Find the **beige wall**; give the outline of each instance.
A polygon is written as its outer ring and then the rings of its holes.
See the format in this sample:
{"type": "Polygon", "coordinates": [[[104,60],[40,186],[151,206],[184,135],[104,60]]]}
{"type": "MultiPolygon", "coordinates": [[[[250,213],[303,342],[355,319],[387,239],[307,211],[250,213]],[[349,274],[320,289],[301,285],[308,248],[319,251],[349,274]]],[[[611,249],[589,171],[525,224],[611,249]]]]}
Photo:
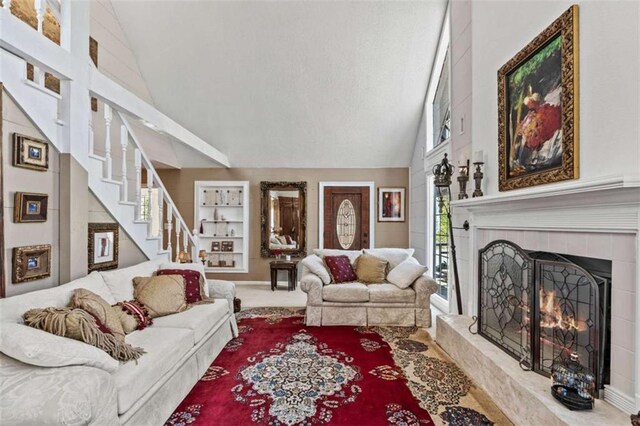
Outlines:
{"type": "MultiPolygon", "coordinates": [[[[119,263],[118,268],[123,268],[137,264],[148,260],[144,254],[125,232],[120,226],[119,231],[119,263]]],[[[91,191],[89,191],[88,204],[88,223],[117,223],[107,211],[91,191]]]]}
{"type": "Polygon", "coordinates": [[[58,152],[50,144],[49,157],[49,168],[46,173],[12,166],[13,144],[12,140],[14,132],[40,139],[44,139],[40,133],[12,99],[3,90],[2,95],[2,150],[3,172],[4,224],[3,234],[4,242],[4,261],[6,297],[55,286],[59,280],[59,187],[60,165],[58,152]],[[39,280],[17,284],[12,284],[12,249],[16,247],[49,243],[52,247],[51,272],[50,277],[39,280]],[[16,191],[27,192],[45,193],[49,195],[47,221],[39,223],[13,223],[14,195],[16,191]]]}
{"type": "MultiPolygon", "coordinates": [[[[234,169],[189,169],[160,171],[162,180],[188,225],[193,228],[194,216],[194,181],[199,180],[246,180],[250,182],[249,274],[212,274],[211,277],[236,281],[269,281],[269,259],[261,258],[260,253],[260,194],[259,185],[260,181],[307,181],[307,247],[308,251],[318,247],[318,184],[322,181],[374,181],[377,186],[402,187],[407,188],[409,183],[409,168],[354,169],[277,169],[238,168],[234,169]]],[[[381,223],[375,222],[375,246],[380,247],[408,247],[408,222],[400,223],[381,223]]]]}

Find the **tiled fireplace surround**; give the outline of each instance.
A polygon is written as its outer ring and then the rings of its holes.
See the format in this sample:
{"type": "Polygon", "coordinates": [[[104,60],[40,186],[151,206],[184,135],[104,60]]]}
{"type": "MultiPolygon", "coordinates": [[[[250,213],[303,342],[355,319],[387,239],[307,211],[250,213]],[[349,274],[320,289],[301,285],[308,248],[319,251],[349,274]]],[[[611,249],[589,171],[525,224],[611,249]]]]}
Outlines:
{"type": "MultiPolygon", "coordinates": [[[[640,190],[636,181],[622,179],[576,184],[545,193],[538,191],[515,196],[508,194],[451,203],[459,220],[469,219],[471,227],[468,239],[458,245],[466,254],[467,262],[460,275],[469,285],[462,285],[466,316],[477,314],[478,268],[478,251],[490,242],[501,239],[513,242],[526,250],[534,250],[612,260],[611,351],[611,383],[605,387],[605,400],[626,413],[636,412],[640,407],[640,331],[637,308],[640,304],[638,238],[640,226],[640,190]]],[[[442,320],[436,332],[440,338],[440,329],[448,320],[442,320]]],[[[588,421],[588,417],[579,416],[575,420],[588,421]]],[[[452,319],[451,325],[457,321],[461,325],[462,319],[452,319]]],[[[529,371],[524,377],[537,374],[529,371]]],[[[560,416],[564,423],[568,418],[560,416]]]]}

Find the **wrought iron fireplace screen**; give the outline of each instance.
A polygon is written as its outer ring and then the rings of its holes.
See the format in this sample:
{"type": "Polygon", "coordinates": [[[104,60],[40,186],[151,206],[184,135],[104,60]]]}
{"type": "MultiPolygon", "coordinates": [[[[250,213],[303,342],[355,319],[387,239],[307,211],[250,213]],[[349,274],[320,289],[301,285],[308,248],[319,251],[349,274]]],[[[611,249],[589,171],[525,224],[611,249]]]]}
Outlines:
{"type": "Polygon", "coordinates": [[[479,305],[478,313],[479,333],[518,360],[523,368],[531,369],[549,377],[553,363],[566,359],[574,352],[578,354],[582,365],[598,379],[597,389],[601,387],[603,369],[599,361],[599,353],[604,345],[599,334],[599,326],[602,321],[599,298],[600,292],[595,278],[586,270],[565,258],[556,254],[541,252],[527,252],[509,241],[499,240],[486,245],[479,253],[479,305]]]}

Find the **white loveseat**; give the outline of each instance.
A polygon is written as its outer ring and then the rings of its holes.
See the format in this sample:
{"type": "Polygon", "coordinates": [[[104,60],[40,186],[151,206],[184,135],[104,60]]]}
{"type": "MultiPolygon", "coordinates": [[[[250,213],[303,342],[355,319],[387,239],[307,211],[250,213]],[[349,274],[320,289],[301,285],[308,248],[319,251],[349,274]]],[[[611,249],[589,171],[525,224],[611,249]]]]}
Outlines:
{"type": "Polygon", "coordinates": [[[152,260],[132,267],[106,272],[94,272],[85,277],[57,287],[0,300],[0,421],[1,425],[17,425],[54,424],[77,425],[93,424],[100,425],[161,425],[166,421],[224,347],[238,333],[233,308],[234,286],[231,282],[208,280],[209,296],[217,298],[215,303],[194,306],[184,312],[155,319],[151,327],[126,335],[126,341],[134,346],[144,348],[146,352],[137,362],[120,363],[99,349],[81,342],[57,336],[23,325],[22,314],[29,309],[52,306],[62,307],[68,304],[74,288],[86,288],[98,294],[111,304],[121,301],[133,299],[132,279],[137,276],[151,276],[159,267],[168,268],[172,264],[162,265],[162,260],[152,260]]]}
{"type": "MultiPolygon", "coordinates": [[[[417,278],[410,287],[402,289],[388,282],[365,284],[357,282],[334,284],[324,284],[321,278],[303,265],[300,287],[307,295],[306,324],[310,326],[331,325],[353,325],[362,326],[387,325],[431,327],[430,297],[438,288],[436,282],[426,273],[417,278]]],[[[414,249],[382,249],[365,250],[365,252],[388,261],[390,270],[413,255],[414,249]]],[[[317,248],[313,253],[321,257],[328,255],[347,255],[353,264],[362,251],[323,250],[317,248]]]]}

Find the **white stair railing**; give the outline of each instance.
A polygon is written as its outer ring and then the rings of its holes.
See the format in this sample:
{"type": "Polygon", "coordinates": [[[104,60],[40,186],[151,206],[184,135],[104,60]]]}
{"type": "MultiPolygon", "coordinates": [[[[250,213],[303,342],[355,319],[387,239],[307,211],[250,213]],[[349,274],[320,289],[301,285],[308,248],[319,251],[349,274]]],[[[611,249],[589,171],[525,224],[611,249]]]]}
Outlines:
{"type": "Polygon", "coordinates": [[[126,126],[121,125],[120,140],[122,157],[121,162],[121,180],[122,184],[121,193],[121,201],[128,202],[128,192],[127,169],[127,151],[129,140],[129,135],[126,126]]]}
{"type": "Polygon", "coordinates": [[[105,135],[105,158],[106,176],[105,176],[107,180],[112,180],[112,169],[111,146],[111,122],[113,117],[111,108],[108,104],[104,104],[105,135]]]}

